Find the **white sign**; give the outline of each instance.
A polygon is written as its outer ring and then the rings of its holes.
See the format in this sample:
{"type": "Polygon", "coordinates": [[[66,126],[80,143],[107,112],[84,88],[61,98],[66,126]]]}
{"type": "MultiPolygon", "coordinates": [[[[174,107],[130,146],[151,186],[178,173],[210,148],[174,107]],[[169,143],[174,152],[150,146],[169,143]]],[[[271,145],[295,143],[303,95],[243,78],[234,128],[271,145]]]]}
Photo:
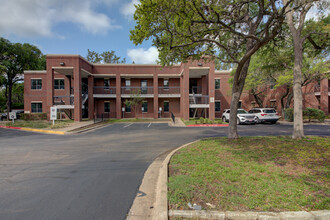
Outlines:
{"type": "Polygon", "coordinates": [[[51,107],[50,110],[50,120],[56,120],[57,118],[57,111],[56,107],[51,107]]]}
{"type": "Polygon", "coordinates": [[[210,103],[213,103],[214,101],[214,97],[210,97],[210,103]]]}
{"type": "Polygon", "coordinates": [[[16,113],[17,112],[9,112],[9,119],[12,120],[16,119],[17,118],[16,113]]]}

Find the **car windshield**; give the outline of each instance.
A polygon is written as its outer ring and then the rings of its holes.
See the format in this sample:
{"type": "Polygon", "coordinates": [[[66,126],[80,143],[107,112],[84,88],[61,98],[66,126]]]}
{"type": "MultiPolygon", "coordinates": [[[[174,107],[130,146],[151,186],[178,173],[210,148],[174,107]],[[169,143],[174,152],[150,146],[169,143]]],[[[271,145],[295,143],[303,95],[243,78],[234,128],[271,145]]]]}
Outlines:
{"type": "Polygon", "coordinates": [[[247,114],[247,112],[246,111],[241,109],[242,110],[238,110],[237,113],[240,114],[247,114]]]}
{"type": "Polygon", "coordinates": [[[265,111],[264,109],[264,113],[276,113],[275,109],[266,109],[265,111]]]}

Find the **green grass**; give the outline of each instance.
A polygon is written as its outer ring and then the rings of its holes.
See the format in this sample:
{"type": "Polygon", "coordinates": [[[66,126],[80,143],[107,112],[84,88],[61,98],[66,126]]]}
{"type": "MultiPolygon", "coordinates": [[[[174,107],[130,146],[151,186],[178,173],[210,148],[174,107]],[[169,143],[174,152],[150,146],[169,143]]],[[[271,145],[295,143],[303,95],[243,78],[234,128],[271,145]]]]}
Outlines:
{"type": "Polygon", "coordinates": [[[216,206],[214,210],[231,211],[278,211],[321,210],[330,209],[330,138],[310,137],[300,140],[293,140],[287,137],[243,137],[237,140],[230,140],[226,138],[208,139],[182,149],[175,154],[170,161],[168,193],[169,205],[171,209],[188,209],[187,202],[202,205],[203,209],[212,209],[205,203],[210,203],[216,206]]]}
{"type": "Polygon", "coordinates": [[[40,120],[30,121],[18,120],[20,121],[15,121],[15,123],[9,122],[6,123],[6,126],[23,127],[34,128],[38,128],[43,129],[41,128],[52,129],[57,129],[66,127],[70,124],[73,123],[73,120],[57,120],[56,119],[54,127],[52,124],[52,122],[48,121],[40,120]]]}
{"type": "Polygon", "coordinates": [[[184,121],[182,117],[182,121],[183,121],[185,125],[201,124],[227,124],[220,119],[216,119],[212,121],[208,119],[202,119],[202,121],[198,118],[191,118],[187,121],[184,121]]]}

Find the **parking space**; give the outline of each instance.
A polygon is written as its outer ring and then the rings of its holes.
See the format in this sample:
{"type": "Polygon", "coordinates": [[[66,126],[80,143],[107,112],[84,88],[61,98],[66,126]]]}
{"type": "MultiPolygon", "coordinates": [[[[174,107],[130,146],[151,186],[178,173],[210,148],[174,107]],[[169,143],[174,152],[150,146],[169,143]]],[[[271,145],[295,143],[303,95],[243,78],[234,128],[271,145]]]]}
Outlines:
{"type": "Polygon", "coordinates": [[[118,123],[108,126],[108,130],[114,131],[128,131],[143,130],[154,129],[167,128],[169,127],[167,123],[118,123]]]}

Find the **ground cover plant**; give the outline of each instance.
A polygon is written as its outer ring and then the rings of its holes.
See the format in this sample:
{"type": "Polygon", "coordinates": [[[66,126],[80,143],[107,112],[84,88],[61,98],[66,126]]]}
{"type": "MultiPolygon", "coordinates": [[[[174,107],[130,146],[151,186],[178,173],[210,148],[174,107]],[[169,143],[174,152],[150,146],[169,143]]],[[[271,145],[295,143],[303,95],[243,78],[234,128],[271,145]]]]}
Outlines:
{"type": "Polygon", "coordinates": [[[20,120],[18,121],[13,122],[15,123],[9,122],[8,123],[7,121],[6,126],[21,127],[36,128],[55,129],[63,128],[69,126],[72,122],[73,124],[73,120],[57,120],[55,121],[55,125],[53,125],[52,121],[39,120],[31,121],[20,120]]]}
{"type": "Polygon", "coordinates": [[[171,159],[169,169],[168,197],[170,209],[189,209],[188,203],[201,205],[204,210],[235,211],[287,211],[310,210],[321,210],[330,209],[330,150],[330,138],[322,137],[308,137],[301,140],[292,140],[290,137],[245,137],[235,140],[230,140],[226,138],[206,139],[178,151],[171,159]],[[205,203],[210,203],[213,208],[205,203]]]}
{"type": "Polygon", "coordinates": [[[210,120],[206,118],[205,119],[203,118],[191,118],[187,121],[186,121],[182,119],[182,121],[183,121],[185,125],[202,124],[226,124],[228,123],[224,122],[220,119],[210,120]]]}

